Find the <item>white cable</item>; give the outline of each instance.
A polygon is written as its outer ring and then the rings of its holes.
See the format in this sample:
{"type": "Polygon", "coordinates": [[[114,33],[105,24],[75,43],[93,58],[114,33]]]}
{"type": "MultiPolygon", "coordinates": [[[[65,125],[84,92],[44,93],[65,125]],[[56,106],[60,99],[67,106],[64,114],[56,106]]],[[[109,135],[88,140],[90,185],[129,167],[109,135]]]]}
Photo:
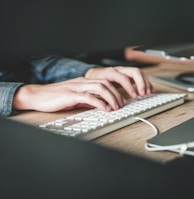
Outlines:
{"type": "Polygon", "coordinates": [[[194,151],[190,151],[186,149],[193,148],[194,146],[194,142],[190,142],[188,143],[179,144],[173,145],[168,145],[164,146],[152,145],[152,144],[150,145],[149,143],[145,143],[145,148],[149,151],[166,151],[164,150],[169,151],[176,152],[180,154],[182,156],[186,154],[189,155],[194,156],[194,151]]]}
{"type": "Polygon", "coordinates": [[[157,128],[155,127],[157,126],[155,126],[150,122],[147,120],[140,117],[135,117],[135,119],[139,120],[147,124],[152,127],[154,131],[154,135],[156,136],[159,132],[157,128]]]}
{"type": "MultiPolygon", "coordinates": [[[[150,148],[148,142],[147,144],[146,142],[145,147],[148,151],[162,151],[166,150],[171,151],[169,150],[174,151],[175,151],[179,153],[182,157],[184,155],[188,148],[193,147],[193,143],[183,144],[168,146],[157,146],[157,148],[154,147],[150,148]]],[[[157,128],[152,123],[147,120],[140,117],[135,117],[135,119],[139,120],[147,124],[153,128],[155,136],[159,134],[159,132],[157,128]]]]}
{"type": "Polygon", "coordinates": [[[161,146],[151,146],[147,143],[146,142],[145,147],[148,151],[166,151],[164,150],[169,151],[176,152],[180,154],[182,156],[187,153],[188,145],[184,143],[184,144],[173,145],[161,146]]]}
{"type": "MultiPolygon", "coordinates": [[[[148,143],[145,143],[145,148],[149,151],[162,151],[166,150],[168,151],[177,152],[182,156],[186,154],[194,156],[194,152],[192,151],[187,151],[188,148],[194,148],[194,142],[191,142],[187,143],[179,144],[175,145],[161,146],[153,146],[148,143]]],[[[155,136],[159,134],[159,132],[157,128],[157,127],[147,120],[140,117],[135,117],[135,119],[139,120],[147,124],[152,127],[153,131],[154,129],[154,134],[155,136]]]]}

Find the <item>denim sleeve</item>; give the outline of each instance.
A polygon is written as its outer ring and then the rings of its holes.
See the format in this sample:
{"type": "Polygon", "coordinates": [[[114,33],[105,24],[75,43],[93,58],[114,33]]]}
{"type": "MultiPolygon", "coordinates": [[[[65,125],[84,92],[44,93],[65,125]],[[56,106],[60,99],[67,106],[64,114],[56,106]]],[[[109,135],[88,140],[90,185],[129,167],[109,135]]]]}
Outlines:
{"type": "Polygon", "coordinates": [[[23,85],[23,83],[7,82],[0,82],[0,116],[7,117],[14,113],[14,110],[12,106],[13,100],[14,95],[17,89],[22,85],[23,85]]]}
{"type": "Polygon", "coordinates": [[[35,77],[37,82],[41,83],[45,83],[58,82],[68,80],[70,79],[79,77],[84,76],[88,69],[92,68],[97,66],[92,64],[88,64],[81,61],[69,58],[62,57],[56,56],[50,56],[40,59],[35,59],[31,60],[32,70],[33,74],[35,77]]]}
{"type": "MultiPolygon", "coordinates": [[[[66,58],[58,56],[46,56],[48,57],[39,58],[30,60],[31,70],[32,73],[30,78],[33,79],[27,82],[30,83],[43,83],[41,84],[63,81],[82,76],[84,76],[88,69],[95,67],[96,67],[96,65],[84,63],[84,62],[69,58],[66,58]]],[[[0,116],[4,116],[6,117],[11,115],[17,111],[14,111],[12,106],[14,94],[19,87],[25,83],[15,82],[0,82],[0,116]]]]}

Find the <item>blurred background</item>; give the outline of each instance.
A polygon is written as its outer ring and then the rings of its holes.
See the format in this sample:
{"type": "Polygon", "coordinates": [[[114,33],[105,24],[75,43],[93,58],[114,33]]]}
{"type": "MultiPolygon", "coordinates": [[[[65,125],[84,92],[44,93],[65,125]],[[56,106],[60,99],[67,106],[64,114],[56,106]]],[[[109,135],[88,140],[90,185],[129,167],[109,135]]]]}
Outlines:
{"type": "Polygon", "coordinates": [[[90,52],[106,50],[119,49],[129,45],[158,45],[172,43],[189,42],[193,42],[194,38],[194,0],[188,0],[184,1],[176,0],[108,0],[100,0],[96,1],[90,0],[37,0],[29,1],[19,0],[1,0],[0,5],[0,61],[17,57],[50,53],[71,53],[90,52]]]}

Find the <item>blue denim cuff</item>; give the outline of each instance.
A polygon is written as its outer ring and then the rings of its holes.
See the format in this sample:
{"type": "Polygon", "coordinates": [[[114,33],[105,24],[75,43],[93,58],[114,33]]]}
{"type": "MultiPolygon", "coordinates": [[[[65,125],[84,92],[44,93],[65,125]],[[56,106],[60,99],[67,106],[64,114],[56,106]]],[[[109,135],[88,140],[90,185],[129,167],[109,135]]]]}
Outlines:
{"type": "Polygon", "coordinates": [[[13,108],[13,100],[15,93],[19,87],[23,85],[25,83],[11,82],[0,82],[0,115],[4,117],[7,117],[15,113],[15,110],[13,108]]]}

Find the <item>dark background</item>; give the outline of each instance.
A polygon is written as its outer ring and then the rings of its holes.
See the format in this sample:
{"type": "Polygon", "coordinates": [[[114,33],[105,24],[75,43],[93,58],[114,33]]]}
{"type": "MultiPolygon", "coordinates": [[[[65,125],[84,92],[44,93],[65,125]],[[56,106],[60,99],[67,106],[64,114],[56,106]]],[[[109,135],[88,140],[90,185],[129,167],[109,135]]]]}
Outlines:
{"type": "Polygon", "coordinates": [[[0,61],[5,60],[9,58],[48,53],[71,53],[90,52],[122,48],[127,45],[157,45],[181,42],[193,42],[194,38],[194,32],[193,28],[194,22],[194,1],[190,0],[183,1],[177,0],[121,0],[113,1],[100,0],[96,1],[88,0],[38,0],[40,1],[1,0],[0,5],[0,61]]]}

